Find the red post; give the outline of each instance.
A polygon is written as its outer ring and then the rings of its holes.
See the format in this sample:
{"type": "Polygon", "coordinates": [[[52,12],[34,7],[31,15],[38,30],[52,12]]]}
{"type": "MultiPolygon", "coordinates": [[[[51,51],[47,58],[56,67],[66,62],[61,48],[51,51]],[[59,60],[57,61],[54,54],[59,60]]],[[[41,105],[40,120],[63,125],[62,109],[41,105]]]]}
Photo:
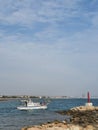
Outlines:
{"type": "Polygon", "coordinates": [[[87,95],[88,99],[88,103],[90,103],[90,95],[88,91],[87,95]]]}

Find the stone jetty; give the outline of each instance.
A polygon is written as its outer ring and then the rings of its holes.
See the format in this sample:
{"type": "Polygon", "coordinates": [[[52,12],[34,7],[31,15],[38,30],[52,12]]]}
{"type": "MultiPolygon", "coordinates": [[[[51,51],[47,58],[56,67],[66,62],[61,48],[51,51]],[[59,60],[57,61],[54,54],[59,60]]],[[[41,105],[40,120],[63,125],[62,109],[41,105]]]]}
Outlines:
{"type": "Polygon", "coordinates": [[[65,120],[61,122],[60,121],[48,122],[45,124],[40,125],[38,126],[34,126],[22,128],[22,130],[98,130],[98,107],[90,106],[78,106],[80,107],[76,107],[69,110],[59,111],[56,112],[63,115],[67,115],[70,116],[70,121],[68,122],[65,120]]]}

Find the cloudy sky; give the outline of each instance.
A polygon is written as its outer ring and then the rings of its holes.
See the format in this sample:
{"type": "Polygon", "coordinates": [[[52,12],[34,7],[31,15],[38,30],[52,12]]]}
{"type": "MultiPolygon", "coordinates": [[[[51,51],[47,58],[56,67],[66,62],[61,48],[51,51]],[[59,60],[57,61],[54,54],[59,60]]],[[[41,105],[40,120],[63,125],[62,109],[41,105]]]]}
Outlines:
{"type": "Polygon", "coordinates": [[[25,94],[30,95],[36,95],[63,96],[78,96],[84,94],[86,94],[89,90],[92,96],[98,96],[98,0],[14,0],[0,0],[0,94],[11,95],[21,95],[25,94]]]}

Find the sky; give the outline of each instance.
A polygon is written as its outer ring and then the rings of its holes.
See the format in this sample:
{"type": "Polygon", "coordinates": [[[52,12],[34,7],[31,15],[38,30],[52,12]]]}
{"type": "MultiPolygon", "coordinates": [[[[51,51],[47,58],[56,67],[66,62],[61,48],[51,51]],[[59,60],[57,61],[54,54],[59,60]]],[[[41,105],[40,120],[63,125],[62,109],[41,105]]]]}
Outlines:
{"type": "Polygon", "coordinates": [[[40,95],[51,96],[78,96],[85,95],[89,91],[92,96],[98,96],[98,0],[15,0],[0,0],[0,95],[32,95],[36,96],[40,95]]]}

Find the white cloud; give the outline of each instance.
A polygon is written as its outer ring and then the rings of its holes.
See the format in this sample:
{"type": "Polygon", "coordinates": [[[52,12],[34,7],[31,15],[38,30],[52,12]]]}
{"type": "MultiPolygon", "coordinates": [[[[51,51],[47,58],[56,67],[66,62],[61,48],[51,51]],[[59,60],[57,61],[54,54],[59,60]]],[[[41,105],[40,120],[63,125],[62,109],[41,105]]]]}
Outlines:
{"type": "Polygon", "coordinates": [[[18,0],[15,2],[11,0],[6,1],[0,2],[1,4],[0,6],[1,10],[0,17],[1,21],[2,21],[9,24],[16,24],[31,25],[35,22],[37,21],[44,22],[48,22],[52,23],[50,22],[60,21],[65,19],[65,15],[67,17],[69,17],[71,13],[71,10],[75,8],[76,6],[77,8],[77,0],[73,1],[67,1],[69,0],[63,1],[65,0],[61,1],[59,0],[53,1],[55,0],[49,1],[43,1],[43,0],[38,2],[34,0],[33,1],[31,0],[28,2],[27,0],[23,0],[23,1],[18,0]],[[5,9],[6,6],[6,11],[5,9]]]}
{"type": "Polygon", "coordinates": [[[93,17],[91,21],[92,21],[92,25],[96,28],[98,29],[98,12],[96,13],[94,13],[93,17]]]}
{"type": "MultiPolygon", "coordinates": [[[[22,0],[24,1],[17,0],[16,2],[12,0],[4,1],[0,1],[0,28],[1,26],[0,35],[0,62],[1,60],[0,68],[1,74],[0,72],[0,77],[2,86],[6,88],[6,84],[9,85],[9,91],[14,87],[18,86],[18,88],[22,86],[24,90],[28,84],[28,94],[30,89],[31,91],[34,85],[33,91],[37,92],[36,88],[40,87],[43,91],[43,88],[47,94],[46,90],[50,87],[49,91],[51,95],[51,89],[55,90],[58,87],[62,88],[65,92],[61,91],[61,94],[70,94],[70,90],[73,85],[73,92],[74,94],[75,92],[74,90],[79,91],[86,91],[87,87],[95,82],[97,83],[95,80],[98,74],[97,70],[98,63],[97,59],[98,55],[97,34],[98,34],[97,25],[97,11],[88,10],[82,1],[78,0],[46,0],[39,0],[39,3],[35,0],[22,0]]],[[[88,7],[91,7],[91,4],[88,4],[88,7]]],[[[60,92],[58,90],[56,94],[60,92]]]]}

